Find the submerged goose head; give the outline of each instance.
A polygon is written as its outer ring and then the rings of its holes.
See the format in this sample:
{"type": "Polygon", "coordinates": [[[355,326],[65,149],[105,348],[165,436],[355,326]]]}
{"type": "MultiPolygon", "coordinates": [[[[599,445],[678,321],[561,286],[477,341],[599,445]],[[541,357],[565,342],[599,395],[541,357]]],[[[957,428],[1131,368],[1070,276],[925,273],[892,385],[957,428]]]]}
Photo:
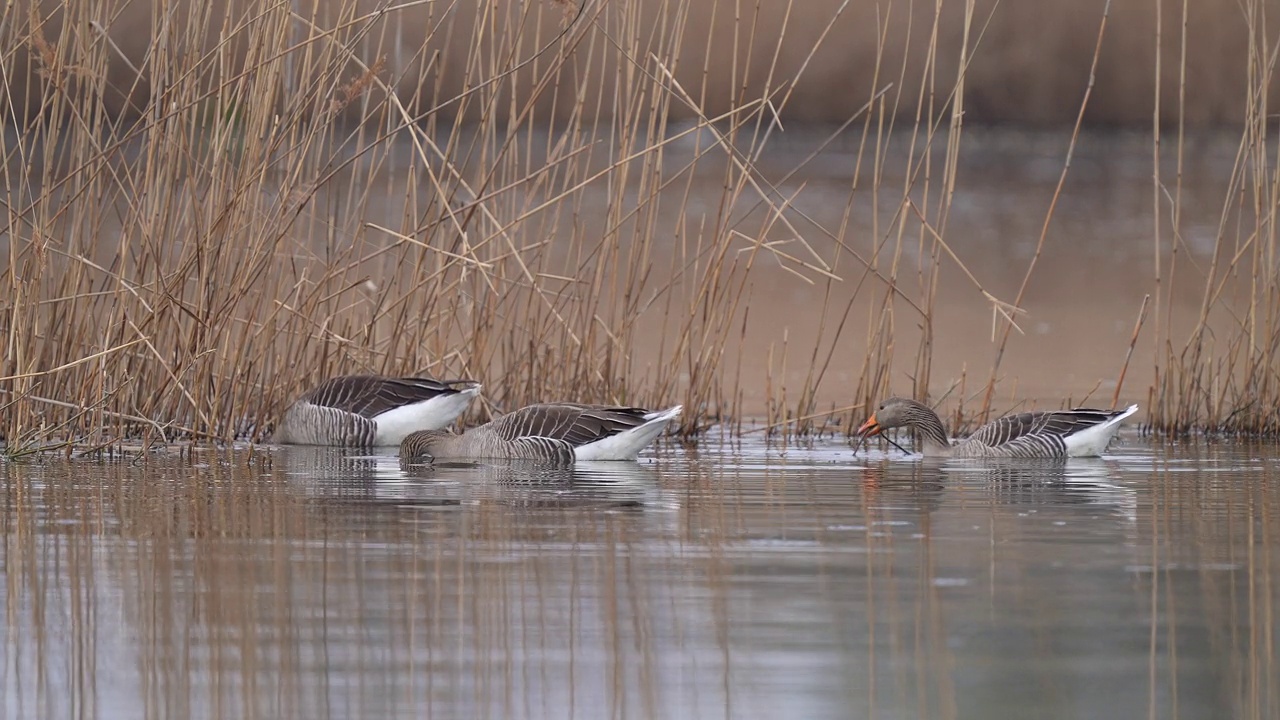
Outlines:
{"type": "Polygon", "coordinates": [[[443,430],[420,430],[412,433],[405,437],[400,446],[400,456],[402,461],[408,463],[420,462],[433,463],[439,446],[456,437],[453,433],[443,430]]]}

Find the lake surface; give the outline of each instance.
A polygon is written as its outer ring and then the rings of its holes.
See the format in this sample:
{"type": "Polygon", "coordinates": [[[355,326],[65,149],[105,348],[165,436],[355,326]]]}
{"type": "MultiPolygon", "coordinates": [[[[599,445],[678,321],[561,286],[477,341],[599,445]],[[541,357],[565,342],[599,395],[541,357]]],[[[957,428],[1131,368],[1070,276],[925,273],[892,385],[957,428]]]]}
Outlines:
{"type": "Polygon", "coordinates": [[[768,447],[755,436],[731,445],[651,450],[640,462],[577,467],[571,471],[489,466],[399,467],[397,459],[308,448],[207,450],[128,461],[46,459],[0,465],[0,521],[5,623],[0,628],[0,715],[4,718],[601,718],[1211,718],[1280,717],[1277,611],[1279,502],[1274,445],[1155,445],[1131,432],[1104,459],[1032,464],[932,463],[873,447],[854,456],[840,439],[801,448],[768,447]]]}

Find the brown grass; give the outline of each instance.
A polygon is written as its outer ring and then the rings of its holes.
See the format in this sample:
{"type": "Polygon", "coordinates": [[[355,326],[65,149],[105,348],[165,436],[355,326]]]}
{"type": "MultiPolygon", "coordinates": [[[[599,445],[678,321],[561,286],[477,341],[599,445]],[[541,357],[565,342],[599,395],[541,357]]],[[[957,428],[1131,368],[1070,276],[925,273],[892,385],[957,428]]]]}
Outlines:
{"type": "MultiPolygon", "coordinates": [[[[448,13],[434,18],[423,46],[408,52],[394,6],[363,15],[355,5],[331,8],[332,17],[299,17],[286,5],[220,15],[221,6],[201,4],[152,22],[150,47],[126,83],[110,77],[123,51],[94,32],[95,9],[73,4],[60,14],[58,35],[38,10],[4,27],[10,72],[27,64],[45,81],[34,96],[8,92],[6,116],[26,119],[7,147],[3,330],[8,351],[0,368],[4,433],[13,451],[68,437],[96,445],[127,434],[161,442],[175,437],[260,438],[284,402],[324,376],[353,370],[483,378],[490,410],[550,397],[656,404],[681,400],[689,407],[683,430],[692,433],[731,409],[720,369],[754,264],[766,256],[803,276],[833,277],[825,262],[793,231],[784,198],[752,166],[753,153],[785,106],[796,77],[778,76],[716,118],[700,113],[701,88],[683,88],[673,72],[683,62],[711,62],[678,56],[688,6],[674,2],[643,18],[640,4],[531,4],[487,6],[469,27],[448,13]],[[723,178],[721,205],[688,225],[689,183],[710,172],[723,178]],[[660,362],[636,369],[632,357],[640,323],[658,326],[660,362]],[[564,79],[616,70],[616,82],[589,94],[564,79]],[[679,131],[665,121],[674,105],[696,114],[696,125],[679,131]],[[795,238],[781,249],[766,241],[776,227],[795,238]],[[466,90],[448,97],[438,89],[460,77],[466,90]],[[547,128],[537,110],[547,105],[561,121],[547,128]],[[112,97],[127,99],[120,113],[105,110],[112,97]],[[415,91],[435,84],[434,100],[415,91]],[[701,147],[676,153],[696,136],[701,147]]],[[[750,43],[755,17],[736,18],[738,42],[750,43]]]]}
{"type": "MultiPolygon", "coordinates": [[[[1276,435],[1280,430],[1280,365],[1276,346],[1280,341],[1280,272],[1275,211],[1280,204],[1280,167],[1275,162],[1274,125],[1267,100],[1276,84],[1273,58],[1277,44],[1263,22],[1265,3],[1253,1],[1241,5],[1248,29],[1245,118],[1209,266],[1205,267],[1186,256],[1182,220],[1183,151],[1187,95],[1185,82],[1179,83],[1174,177],[1162,170],[1161,158],[1171,152],[1163,147],[1157,117],[1154,148],[1155,260],[1155,334],[1156,382],[1150,393],[1151,423],[1156,429],[1179,434],[1198,429],[1237,434],[1276,435]],[[1161,313],[1161,299],[1168,305],[1168,294],[1178,276],[1189,275],[1203,284],[1203,298],[1193,331],[1184,341],[1169,330],[1170,312],[1161,313]]],[[[1186,3],[1169,9],[1180,18],[1176,72],[1184,80],[1192,62],[1187,53],[1189,11],[1186,3]]],[[[1157,56],[1157,68],[1166,60],[1157,56]]]]}
{"type": "MultiPolygon", "coordinates": [[[[797,110],[832,43],[848,44],[849,5],[837,4],[816,20],[813,7],[716,5],[713,18],[687,1],[481,4],[475,17],[440,6],[329,4],[307,15],[290,7],[191,3],[136,30],[146,51],[120,45],[100,7],[74,3],[58,9],[28,5],[2,22],[5,146],[0,383],[0,430],[14,453],[71,440],[99,447],[123,437],[261,438],[284,403],[321,377],[356,371],[474,377],[486,383],[485,414],[543,398],[685,405],[684,434],[745,414],[739,384],[746,364],[768,363],[767,430],[820,432],[834,415],[850,423],[888,390],[894,361],[910,357],[912,392],[992,408],[1003,352],[1036,262],[1015,297],[996,297],[946,239],[973,79],[1001,10],[964,2],[925,12],[911,3],[887,3],[874,14],[869,73],[828,142],[857,140],[841,224],[822,226],[796,208],[806,170],[826,144],[777,177],[757,166],[765,146],[797,110]],[[962,379],[940,390],[931,375],[939,271],[957,267],[991,313],[998,350],[985,385],[962,379]],[[766,264],[822,291],[816,340],[798,343],[782,330],[762,358],[743,342],[756,304],[770,299],[752,290],[766,264]],[[818,398],[835,366],[854,369],[838,406],[822,406],[818,398]],[[854,202],[871,197],[870,238],[849,238],[854,202]],[[917,347],[900,347],[903,326],[920,329],[917,347]],[[841,356],[860,329],[865,354],[841,356]],[[805,368],[799,387],[783,380],[794,367],[805,368]]],[[[1178,254],[1179,184],[1166,185],[1156,142],[1154,335],[1159,378],[1150,402],[1156,427],[1276,431],[1275,178],[1270,174],[1266,100],[1273,85],[1259,2],[1250,2],[1249,99],[1236,176],[1212,265],[1204,269],[1203,319],[1182,348],[1168,325],[1167,290],[1174,274],[1188,272],[1178,254]],[[1247,297],[1228,297],[1242,273],[1251,274],[1247,297]]],[[[1077,134],[1106,61],[1108,16],[1095,14],[1086,91],[1076,99],[1077,134]]],[[[1156,55],[1156,76],[1193,66],[1184,50],[1175,65],[1156,55]]],[[[1154,128],[1170,123],[1156,82],[1154,128]]],[[[1186,106],[1186,79],[1179,84],[1178,152],[1186,106]]],[[[1048,202],[1040,247],[1053,219],[1056,194],[1048,202]]]]}
{"type": "MultiPolygon", "coordinates": [[[[1075,119],[1093,53],[1101,3],[1054,0],[1020,2],[947,0],[939,5],[932,0],[808,0],[802,4],[711,2],[635,4],[626,11],[645,35],[662,26],[660,17],[679,13],[683,30],[672,53],[686,59],[675,70],[682,83],[697,90],[701,112],[715,117],[737,106],[744,94],[759,98],[771,77],[796,78],[786,112],[790,124],[815,121],[837,124],[855,112],[876,85],[877,66],[905,69],[914,78],[934,68],[939,77],[955,78],[967,41],[964,16],[987,18],[981,51],[971,56],[966,73],[966,115],[968,122],[1029,124],[1069,127],[1075,119]],[[831,17],[839,14],[832,36],[819,43],[831,17]]],[[[1171,121],[1181,115],[1190,126],[1237,125],[1246,118],[1246,85],[1223,78],[1243,78],[1248,64],[1248,15],[1235,0],[1202,0],[1190,3],[1114,3],[1087,118],[1094,123],[1142,127],[1151,118],[1153,95],[1160,93],[1160,112],[1171,121]],[[1182,44],[1193,61],[1179,72],[1153,72],[1152,58],[1161,50],[1175,58],[1182,44]],[[1179,105],[1180,88],[1196,101],[1179,105]],[[1182,40],[1180,27],[1185,14],[1189,28],[1182,40]]],[[[402,98],[416,115],[466,91],[466,72],[475,22],[487,22],[497,31],[520,19],[514,0],[498,0],[499,11],[483,16],[481,4],[442,2],[370,4],[357,13],[343,7],[343,0],[323,0],[299,13],[324,25],[383,8],[384,20],[398,26],[399,42],[383,44],[402,98]]],[[[150,91],[150,73],[139,73],[150,45],[150,6],[115,3],[96,16],[90,33],[106,32],[118,51],[110,57],[102,100],[111,113],[144,106],[150,91]]],[[[566,65],[560,84],[585,83],[589,97],[596,98],[613,73],[581,71],[611,64],[611,58],[599,55],[566,65]]],[[[546,8],[520,33],[526,41],[578,11],[573,0],[534,0],[546,8]]],[[[221,25],[224,14],[244,16],[248,4],[241,0],[205,2],[212,29],[221,25]]],[[[59,35],[66,19],[53,3],[43,3],[47,37],[59,35]]],[[[554,103],[545,95],[537,110],[567,120],[574,115],[573,103],[554,103]]],[[[7,80],[15,96],[39,92],[20,69],[7,80]]],[[[905,119],[916,114],[915,97],[904,97],[895,105],[905,119]]],[[[698,109],[676,106],[670,111],[681,120],[697,117],[698,109]]],[[[371,45],[384,30],[375,22],[365,36],[371,45]]],[[[18,0],[15,17],[25,17],[31,0],[18,0]]],[[[193,6],[186,0],[173,6],[177,17],[193,6]]],[[[471,119],[480,118],[481,105],[468,104],[471,119]]],[[[1274,14],[1280,2],[1256,2],[1274,14]]],[[[244,53],[244,43],[233,36],[226,41],[244,53]]]]}

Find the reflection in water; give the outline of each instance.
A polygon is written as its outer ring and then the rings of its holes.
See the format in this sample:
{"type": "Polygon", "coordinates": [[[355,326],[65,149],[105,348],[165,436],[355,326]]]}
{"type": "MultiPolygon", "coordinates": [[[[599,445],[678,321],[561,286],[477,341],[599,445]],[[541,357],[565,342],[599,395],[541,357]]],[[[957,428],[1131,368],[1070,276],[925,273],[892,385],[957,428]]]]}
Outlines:
{"type": "Polygon", "coordinates": [[[291,482],[313,498],[333,501],[425,505],[456,505],[465,501],[516,502],[527,508],[536,505],[547,507],[577,505],[601,507],[611,505],[618,507],[656,505],[666,502],[658,485],[659,472],[651,465],[632,462],[581,462],[566,468],[528,460],[500,460],[485,462],[444,462],[403,465],[396,455],[344,455],[322,447],[285,446],[276,450],[276,469],[290,478],[291,482]]]}
{"type": "Polygon", "coordinates": [[[1133,447],[1100,460],[1028,463],[927,462],[894,456],[852,457],[844,444],[781,450],[747,446],[562,470],[496,463],[402,467],[394,456],[353,456],[334,449],[231,450],[131,463],[60,462],[7,464],[0,495],[6,623],[0,633],[0,717],[346,718],[697,717],[913,718],[1070,717],[1277,717],[1274,521],[1280,502],[1270,447],[1133,447]]]}

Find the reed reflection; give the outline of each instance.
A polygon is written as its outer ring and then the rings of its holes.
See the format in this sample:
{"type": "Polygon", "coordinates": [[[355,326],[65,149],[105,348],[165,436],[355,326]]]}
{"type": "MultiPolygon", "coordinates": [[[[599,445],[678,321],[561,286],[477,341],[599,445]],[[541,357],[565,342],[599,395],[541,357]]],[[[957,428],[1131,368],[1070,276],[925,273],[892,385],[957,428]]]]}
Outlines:
{"type": "Polygon", "coordinates": [[[1048,718],[1112,712],[1267,718],[1276,712],[1273,534],[1280,493],[1265,448],[1133,450],[1089,464],[980,466],[881,459],[849,463],[845,447],[704,450],[651,462],[549,471],[489,464],[402,469],[390,458],[236,450],[110,463],[79,461],[4,465],[0,496],[5,612],[0,690],[2,717],[351,717],[519,717],[700,715],[842,717],[992,717],[1035,706],[1048,718]]]}

